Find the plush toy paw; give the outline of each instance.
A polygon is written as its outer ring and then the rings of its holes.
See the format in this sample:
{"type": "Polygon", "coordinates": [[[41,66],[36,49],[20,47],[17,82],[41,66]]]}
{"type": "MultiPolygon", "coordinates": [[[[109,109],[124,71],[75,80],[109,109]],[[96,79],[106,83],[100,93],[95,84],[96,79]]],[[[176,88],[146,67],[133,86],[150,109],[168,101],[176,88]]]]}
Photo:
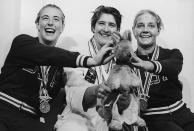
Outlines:
{"type": "Polygon", "coordinates": [[[123,121],[122,120],[120,115],[118,111],[118,107],[117,104],[116,104],[120,96],[121,95],[117,96],[117,98],[113,105],[112,110],[112,119],[109,125],[109,129],[110,128],[114,130],[121,130],[122,128],[123,121]]]}
{"type": "Polygon", "coordinates": [[[116,120],[112,120],[110,124],[109,123],[109,128],[111,128],[113,130],[121,130],[122,128],[122,123],[120,121],[116,120]]]}
{"type": "Polygon", "coordinates": [[[136,123],[134,123],[138,126],[139,126],[143,127],[146,126],[146,122],[141,118],[139,116],[136,123]]]}

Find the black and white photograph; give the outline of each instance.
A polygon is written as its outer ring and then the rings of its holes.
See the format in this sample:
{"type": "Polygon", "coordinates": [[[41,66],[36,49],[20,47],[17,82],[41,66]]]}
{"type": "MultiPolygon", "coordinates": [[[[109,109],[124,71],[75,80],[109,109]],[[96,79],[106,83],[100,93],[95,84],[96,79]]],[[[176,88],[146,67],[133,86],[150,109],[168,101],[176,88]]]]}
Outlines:
{"type": "Polygon", "coordinates": [[[194,0],[0,0],[0,26],[1,30],[0,35],[0,131],[194,131],[194,43],[194,0]]]}

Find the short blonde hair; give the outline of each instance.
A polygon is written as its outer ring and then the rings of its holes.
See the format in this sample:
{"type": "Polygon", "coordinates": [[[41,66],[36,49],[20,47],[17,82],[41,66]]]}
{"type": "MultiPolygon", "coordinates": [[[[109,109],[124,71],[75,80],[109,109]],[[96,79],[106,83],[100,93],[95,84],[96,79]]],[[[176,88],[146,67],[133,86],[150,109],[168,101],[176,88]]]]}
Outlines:
{"type": "Polygon", "coordinates": [[[137,23],[137,18],[141,15],[147,13],[151,14],[152,16],[156,18],[157,26],[157,27],[159,30],[159,31],[163,28],[164,28],[163,22],[162,21],[159,15],[154,12],[154,11],[147,9],[143,10],[140,10],[136,15],[133,23],[133,27],[134,29],[137,23]]]}
{"type": "Polygon", "coordinates": [[[48,7],[50,7],[58,9],[60,12],[61,10],[62,16],[62,24],[64,24],[65,18],[65,16],[62,10],[61,9],[61,8],[54,4],[48,4],[44,6],[43,6],[38,13],[36,18],[35,23],[38,23],[39,21],[42,10],[48,7]]]}

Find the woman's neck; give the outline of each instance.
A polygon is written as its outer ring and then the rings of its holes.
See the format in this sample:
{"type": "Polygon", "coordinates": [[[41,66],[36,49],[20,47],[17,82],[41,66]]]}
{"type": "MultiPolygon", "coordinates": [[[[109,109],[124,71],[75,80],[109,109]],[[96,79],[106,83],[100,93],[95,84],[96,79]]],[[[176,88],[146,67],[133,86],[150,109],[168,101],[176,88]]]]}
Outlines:
{"type": "Polygon", "coordinates": [[[56,42],[54,41],[46,41],[39,38],[39,42],[42,44],[50,46],[55,46],[56,44],[56,42]]]}
{"type": "Polygon", "coordinates": [[[148,47],[138,46],[137,51],[138,54],[141,55],[147,55],[153,52],[155,48],[156,44],[152,44],[154,45],[148,47]]]}

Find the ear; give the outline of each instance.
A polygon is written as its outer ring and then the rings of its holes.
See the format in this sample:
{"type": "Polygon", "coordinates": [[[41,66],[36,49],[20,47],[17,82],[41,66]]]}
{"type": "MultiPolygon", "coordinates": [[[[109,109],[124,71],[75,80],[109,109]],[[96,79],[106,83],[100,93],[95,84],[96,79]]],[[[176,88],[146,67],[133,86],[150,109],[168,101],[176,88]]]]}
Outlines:
{"type": "Polygon", "coordinates": [[[40,28],[39,23],[37,21],[36,26],[36,27],[39,32],[40,28]]]}
{"type": "Polygon", "coordinates": [[[125,30],[122,35],[122,37],[123,39],[131,41],[132,39],[131,35],[131,31],[128,29],[129,30],[125,30]]]}
{"type": "Polygon", "coordinates": [[[160,32],[161,28],[160,30],[158,27],[157,36],[161,33],[160,32]]]}
{"type": "Polygon", "coordinates": [[[62,33],[65,27],[65,24],[63,22],[61,33],[62,33]]]}
{"type": "Polygon", "coordinates": [[[132,27],[133,34],[136,39],[136,35],[134,27],[132,27]]]}
{"type": "Polygon", "coordinates": [[[91,29],[94,34],[94,28],[92,27],[91,29]]]}

